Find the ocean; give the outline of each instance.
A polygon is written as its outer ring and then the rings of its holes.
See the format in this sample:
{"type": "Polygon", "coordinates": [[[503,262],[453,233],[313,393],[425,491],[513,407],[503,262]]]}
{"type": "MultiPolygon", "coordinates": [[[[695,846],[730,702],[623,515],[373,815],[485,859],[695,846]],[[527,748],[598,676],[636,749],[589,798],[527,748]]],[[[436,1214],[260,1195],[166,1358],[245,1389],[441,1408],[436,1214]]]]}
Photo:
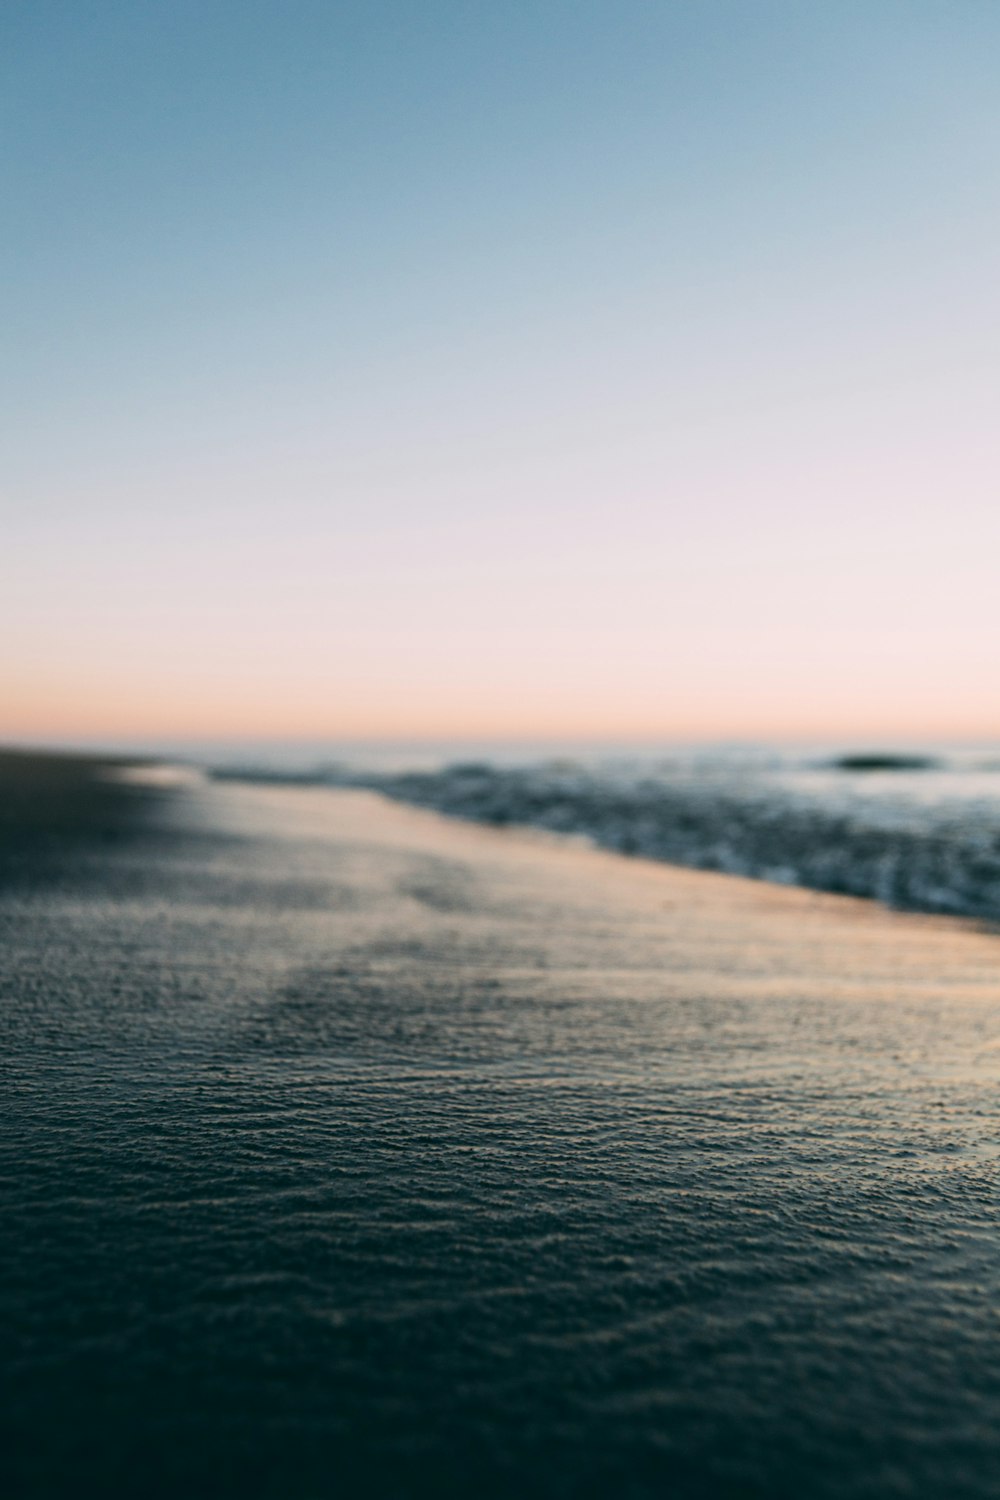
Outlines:
{"type": "Polygon", "coordinates": [[[982,747],[945,747],[874,751],[854,748],[708,747],[684,750],[564,747],[559,752],[484,746],[472,755],[447,748],[376,747],[319,754],[314,750],[217,755],[208,761],[218,775],[372,787],[394,797],[486,823],[527,825],[584,838],[622,853],[877,900],[896,908],[1000,919],[1000,751],[982,747]]]}

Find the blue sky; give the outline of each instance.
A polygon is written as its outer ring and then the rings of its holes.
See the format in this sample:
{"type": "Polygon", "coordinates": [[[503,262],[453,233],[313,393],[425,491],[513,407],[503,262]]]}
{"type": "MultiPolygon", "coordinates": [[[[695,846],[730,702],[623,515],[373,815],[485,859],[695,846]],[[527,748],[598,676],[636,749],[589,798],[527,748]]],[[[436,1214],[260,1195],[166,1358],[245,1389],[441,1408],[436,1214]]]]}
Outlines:
{"type": "Polygon", "coordinates": [[[3,675],[10,737],[126,733],[714,735],[999,734],[994,589],[1000,532],[994,418],[1000,297],[995,267],[1000,201],[1000,11],[985,3],[509,3],[7,3],[0,18],[4,111],[5,535],[0,625],[12,647],[3,675]]]}

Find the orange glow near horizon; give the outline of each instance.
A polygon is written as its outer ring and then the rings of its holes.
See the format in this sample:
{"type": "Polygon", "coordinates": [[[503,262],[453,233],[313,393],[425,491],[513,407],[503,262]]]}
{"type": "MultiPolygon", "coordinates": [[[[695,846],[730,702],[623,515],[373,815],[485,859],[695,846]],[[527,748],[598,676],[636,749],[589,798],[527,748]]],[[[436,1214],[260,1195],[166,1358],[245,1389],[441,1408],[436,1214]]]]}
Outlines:
{"type": "Polygon", "coordinates": [[[1000,741],[1000,714],[984,714],[977,683],[953,685],[923,701],[907,693],[905,683],[856,683],[789,682],[783,695],[774,681],[763,687],[723,680],[658,695],[618,689],[610,682],[548,684],[526,674],[522,684],[458,686],[429,682],[399,686],[327,682],[310,691],[300,682],[289,687],[278,679],[237,688],[225,682],[172,683],[168,689],[141,680],[41,681],[8,685],[0,718],[0,739],[7,744],[148,741],[418,742],[710,743],[727,741],[840,743],[849,741],[986,743],[1000,741]],[[666,706],[650,709],[655,696],[666,706]]]}

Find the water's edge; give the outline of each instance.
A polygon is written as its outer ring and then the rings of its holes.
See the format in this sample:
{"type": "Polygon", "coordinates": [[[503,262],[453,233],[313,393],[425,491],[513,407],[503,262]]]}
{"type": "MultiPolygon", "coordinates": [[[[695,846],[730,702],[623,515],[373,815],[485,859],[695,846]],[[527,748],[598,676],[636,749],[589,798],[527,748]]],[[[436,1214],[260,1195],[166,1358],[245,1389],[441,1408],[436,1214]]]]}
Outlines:
{"type": "Polygon", "coordinates": [[[759,783],[651,778],[616,780],[577,769],[515,768],[470,763],[427,772],[383,773],[339,771],[296,775],[218,770],[217,777],[362,787],[403,802],[479,823],[530,827],[587,838],[599,847],[668,863],[875,900],[896,909],[971,917],[1000,922],[1000,821],[959,811],[887,819],[883,807],[848,807],[778,792],[759,783]]]}

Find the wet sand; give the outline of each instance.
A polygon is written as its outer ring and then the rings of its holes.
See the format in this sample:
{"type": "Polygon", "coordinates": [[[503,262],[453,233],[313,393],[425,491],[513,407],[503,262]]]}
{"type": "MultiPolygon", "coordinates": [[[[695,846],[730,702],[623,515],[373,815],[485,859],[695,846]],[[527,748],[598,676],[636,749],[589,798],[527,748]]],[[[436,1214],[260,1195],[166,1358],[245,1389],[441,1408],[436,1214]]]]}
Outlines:
{"type": "Polygon", "coordinates": [[[10,1129],[3,1150],[2,1303],[6,1328],[4,1461],[14,1493],[290,1496],[468,1494],[751,1496],[990,1496],[1000,1494],[1000,1170],[1000,940],[967,924],[891,913],[867,903],[630,860],[528,834],[463,825],[358,792],[209,785],[183,790],[103,786],[98,811],[32,836],[27,812],[0,885],[1,988],[10,1129]]]}

